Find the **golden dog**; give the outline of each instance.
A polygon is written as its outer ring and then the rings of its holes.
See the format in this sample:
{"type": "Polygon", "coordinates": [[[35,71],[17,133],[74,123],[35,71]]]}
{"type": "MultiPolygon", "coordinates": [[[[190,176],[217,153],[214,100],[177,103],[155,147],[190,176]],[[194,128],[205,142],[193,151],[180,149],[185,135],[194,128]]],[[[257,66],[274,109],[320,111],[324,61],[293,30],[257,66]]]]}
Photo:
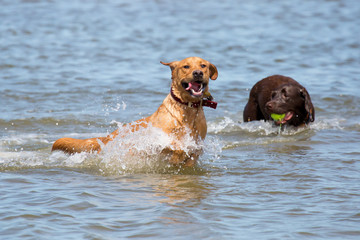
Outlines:
{"type": "MultiPolygon", "coordinates": [[[[208,92],[209,79],[215,80],[218,76],[217,68],[209,62],[198,57],[190,57],[180,61],[176,61],[168,63],[160,62],[170,67],[172,72],[172,83],[170,92],[155,113],[148,117],[136,121],[127,125],[132,132],[139,130],[141,128],[145,128],[150,124],[154,127],[162,129],[165,133],[174,135],[177,140],[171,143],[173,147],[164,149],[163,153],[168,154],[170,163],[175,164],[184,164],[187,166],[193,166],[200,154],[199,150],[188,153],[182,150],[180,146],[184,136],[190,131],[190,135],[197,143],[201,140],[205,139],[207,132],[207,126],[203,106],[208,106],[215,109],[217,103],[212,101],[212,97],[208,92]]],[[[52,145],[52,151],[56,150],[60,150],[71,154],[85,151],[88,152],[101,152],[101,145],[106,144],[120,134],[127,135],[116,130],[107,136],[87,139],[60,138],[52,145]]]]}

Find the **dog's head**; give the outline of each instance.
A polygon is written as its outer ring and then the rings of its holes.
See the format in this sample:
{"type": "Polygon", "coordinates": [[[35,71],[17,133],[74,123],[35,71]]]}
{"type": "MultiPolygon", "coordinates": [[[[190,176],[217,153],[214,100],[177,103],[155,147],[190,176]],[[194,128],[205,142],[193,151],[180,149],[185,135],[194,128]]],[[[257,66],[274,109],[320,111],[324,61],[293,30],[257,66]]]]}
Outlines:
{"type": "Polygon", "coordinates": [[[178,98],[184,102],[196,102],[203,98],[206,91],[208,91],[209,79],[216,80],[218,73],[217,69],[214,65],[207,61],[198,57],[190,57],[179,61],[175,61],[168,63],[160,62],[165,65],[170,66],[172,73],[172,88],[173,92],[178,98]]]}
{"type": "Polygon", "coordinates": [[[311,99],[306,89],[300,86],[295,85],[291,84],[284,84],[272,92],[271,96],[271,100],[266,103],[265,108],[266,113],[270,116],[272,113],[279,114],[285,114],[285,117],[281,120],[277,121],[276,124],[287,124],[297,126],[311,122],[313,122],[315,118],[315,113],[314,108],[312,104],[311,99]]]}

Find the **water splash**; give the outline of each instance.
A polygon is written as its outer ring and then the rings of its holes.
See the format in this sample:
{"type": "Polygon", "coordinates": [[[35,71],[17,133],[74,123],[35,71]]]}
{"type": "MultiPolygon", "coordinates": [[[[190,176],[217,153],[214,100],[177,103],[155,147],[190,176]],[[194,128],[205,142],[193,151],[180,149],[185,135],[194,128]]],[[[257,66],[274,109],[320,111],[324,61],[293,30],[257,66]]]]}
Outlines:
{"type": "MultiPolygon", "coordinates": [[[[17,152],[13,150],[4,148],[5,139],[0,139],[0,170],[8,170],[32,168],[70,168],[80,169],[87,172],[104,175],[112,175],[142,173],[175,173],[198,174],[206,171],[203,166],[219,158],[221,150],[219,143],[215,137],[211,136],[205,141],[196,142],[190,135],[190,131],[185,134],[183,141],[180,142],[176,149],[171,143],[175,142],[177,137],[164,133],[161,129],[150,126],[146,128],[141,128],[135,132],[131,132],[129,128],[119,123],[119,132],[126,133],[125,137],[121,137],[121,134],[112,141],[107,144],[102,146],[102,150],[99,154],[95,153],[78,153],[70,155],[57,151],[51,153],[49,147],[49,142],[47,142],[47,147],[30,151],[22,149],[17,152]],[[193,168],[189,168],[175,167],[168,162],[169,156],[161,152],[164,148],[169,148],[175,150],[180,149],[189,154],[193,151],[203,151],[203,155],[199,160],[197,166],[193,168]]],[[[19,136],[17,140],[12,140],[11,147],[27,141],[31,136],[19,136]]],[[[48,138],[44,134],[42,137],[48,138]]]]}
{"type": "MultiPolygon", "coordinates": [[[[140,128],[138,131],[129,133],[129,127],[123,126],[119,122],[119,132],[125,132],[126,136],[122,138],[121,134],[112,141],[104,146],[100,155],[102,159],[101,163],[101,167],[104,172],[120,173],[149,172],[164,172],[171,171],[175,169],[169,162],[169,156],[163,153],[163,149],[182,150],[189,155],[194,151],[201,151],[205,149],[207,144],[213,144],[209,142],[206,143],[202,141],[197,143],[190,135],[190,130],[186,133],[181,142],[177,140],[176,136],[166,134],[160,129],[155,127],[149,126],[146,128],[140,128]],[[172,143],[176,142],[176,148],[172,143]]],[[[217,156],[215,152],[213,156],[217,156]]]]}
{"type": "Polygon", "coordinates": [[[104,105],[103,110],[105,112],[105,116],[109,116],[110,114],[110,112],[117,112],[121,110],[126,110],[127,106],[125,102],[124,101],[117,98],[115,102],[114,100],[114,103],[106,104],[104,105]],[[121,100],[121,104],[120,102],[121,100]]]}

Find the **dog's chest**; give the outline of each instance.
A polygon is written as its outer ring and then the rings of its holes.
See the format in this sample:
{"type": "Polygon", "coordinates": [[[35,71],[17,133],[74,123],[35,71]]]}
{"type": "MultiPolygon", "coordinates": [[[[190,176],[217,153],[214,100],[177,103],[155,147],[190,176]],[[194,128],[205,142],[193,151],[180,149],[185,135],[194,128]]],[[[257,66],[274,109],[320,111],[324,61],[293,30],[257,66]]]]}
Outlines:
{"type": "Polygon", "coordinates": [[[158,111],[153,114],[150,121],[152,122],[153,126],[161,128],[164,132],[169,133],[176,134],[178,138],[190,132],[190,134],[194,139],[198,139],[200,136],[203,140],[206,136],[207,128],[206,121],[204,113],[202,108],[190,108],[186,106],[182,106],[177,104],[164,104],[159,107],[158,111]]]}

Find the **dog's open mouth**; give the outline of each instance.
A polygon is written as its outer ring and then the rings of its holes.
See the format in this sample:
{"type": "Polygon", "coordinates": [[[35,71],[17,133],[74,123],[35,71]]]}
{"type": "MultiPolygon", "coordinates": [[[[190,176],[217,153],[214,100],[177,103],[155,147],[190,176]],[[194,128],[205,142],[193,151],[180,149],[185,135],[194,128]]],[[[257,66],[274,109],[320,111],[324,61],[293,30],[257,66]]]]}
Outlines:
{"type": "Polygon", "coordinates": [[[192,82],[188,82],[190,83],[183,82],[182,85],[186,91],[187,91],[193,96],[197,97],[201,97],[203,94],[204,89],[206,88],[206,84],[201,81],[194,81],[192,82]]]}
{"type": "Polygon", "coordinates": [[[292,119],[292,118],[294,114],[294,112],[290,111],[284,114],[272,114],[272,117],[276,124],[284,124],[291,119],[292,119]]]}

